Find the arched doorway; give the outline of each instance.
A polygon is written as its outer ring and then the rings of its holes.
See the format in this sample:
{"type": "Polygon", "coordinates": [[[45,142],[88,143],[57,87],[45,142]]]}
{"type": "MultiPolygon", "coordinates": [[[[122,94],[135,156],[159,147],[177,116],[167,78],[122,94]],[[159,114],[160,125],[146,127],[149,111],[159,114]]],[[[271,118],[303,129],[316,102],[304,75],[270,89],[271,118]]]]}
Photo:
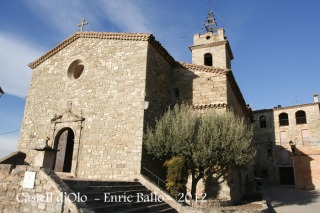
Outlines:
{"type": "Polygon", "coordinates": [[[72,129],[70,128],[62,128],[57,134],[55,140],[55,144],[54,146],[55,150],[58,150],[56,154],[55,162],[54,171],[59,172],[71,172],[74,141],[74,133],[72,129]]]}

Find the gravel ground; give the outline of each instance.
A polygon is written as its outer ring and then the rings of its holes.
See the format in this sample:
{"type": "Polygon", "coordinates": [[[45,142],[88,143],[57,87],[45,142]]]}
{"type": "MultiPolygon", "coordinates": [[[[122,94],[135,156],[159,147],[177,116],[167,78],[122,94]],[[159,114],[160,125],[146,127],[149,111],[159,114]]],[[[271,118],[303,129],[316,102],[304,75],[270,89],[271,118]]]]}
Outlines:
{"type": "Polygon", "coordinates": [[[244,197],[236,204],[232,206],[230,206],[220,207],[221,210],[225,210],[232,211],[237,212],[235,211],[246,212],[260,212],[263,206],[262,203],[262,194],[260,193],[255,193],[257,194],[248,195],[244,197]]]}

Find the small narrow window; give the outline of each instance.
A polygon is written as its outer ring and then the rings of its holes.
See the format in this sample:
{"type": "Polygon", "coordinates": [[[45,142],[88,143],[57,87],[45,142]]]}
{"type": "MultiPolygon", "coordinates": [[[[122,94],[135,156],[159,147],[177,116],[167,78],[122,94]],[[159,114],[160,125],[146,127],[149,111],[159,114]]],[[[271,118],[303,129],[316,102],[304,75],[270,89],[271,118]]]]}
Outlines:
{"type": "Polygon", "coordinates": [[[174,90],[175,96],[175,100],[177,104],[179,104],[180,96],[180,92],[178,88],[175,88],[174,90]]]}
{"type": "Polygon", "coordinates": [[[280,126],[289,126],[289,122],[288,115],[287,113],[283,113],[279,114],[279,122],[280,126]]]}
{"type": "Polygon", "coordinates": [[[301,111],[297,111],[295,114],[296,119],[296,123],[297,125],[302,124],[306,124],[307,122],[306,115],[305,111],[299,110],[301,111]]]}
{"type": "Polygon", "coordinates": [[[272,157],[272,150],[271,149],[267,149],[267,155],[268,157],[272,157]]]}
{"type": "Polygon", "coordinates": [[[241,173],[238,173],[239,185],[241,188],[242,186],[242,177],[241,173]]]}
{"type": "Polygon", "coordinates": [[[204,56],[204,65],[211,66],[213,66],[213,62],[212,55],[211,53],[206,53],[204,56]]]}
{"type": "Polygon", "coordinates": [[[266,128],[266,117],[264,116],[260,116],[260,128],[266,128]]]}

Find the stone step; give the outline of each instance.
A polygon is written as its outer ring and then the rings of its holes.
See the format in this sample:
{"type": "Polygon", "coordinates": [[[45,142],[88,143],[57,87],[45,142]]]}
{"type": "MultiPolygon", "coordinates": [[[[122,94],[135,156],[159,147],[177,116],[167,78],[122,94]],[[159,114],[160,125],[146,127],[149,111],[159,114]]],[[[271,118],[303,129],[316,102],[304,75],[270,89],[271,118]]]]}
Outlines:
{"type": "Polygon", "coordinates": [[[169,212],[178,212],[170,206],[164,202],[139,182],[108,181],[97,181],[87,180],[69,179],[63,180],[75,194],[82,196],[86,196],[86,204],[94,211],[98,213],[107,212],[136,213],[134,212],[169,212]]]}
{"type": "Polygon", "coordinates": [[[145,188],[144,186],[140,185],[125,185],[107,186],[103,186],[101,185],[97,186],[93,186],[75,185],[70,185],[69,187],[70,189],[82,192],[88,192],[92,191],[97,192],[113,192],[122,191],[139,190],[144,190],[145,188]]]}
{"type": "Polygon", "coordinates": [[[121,192],[123,193],[117,192],[109,192],[106,194],[99,192],[81,193],[81,195],[85,195],[87,198],[87,202],[85,202],[89,205],[91,203],[95,203],[99,202],[104,201],[111,203],[116,203],[125,201],[129,199],[129,200],[133,200],[135,201],[140,199],[142,198],[137,197],[138,192],[139,193],[142,193],[143,195],[147,195],[151,193],[149,190],[145,189],[146,190],[141,190],[125,191],[121,192]]]}
{"type": "Polygon", "coordinates": [[[103,213],[107,212],[118,213],[133,213],[152,212],[165,212],[169,211],[170,208],[171,212],[177,212],[174,210],[175,211],[171,211],[173,210],[168,204],[164,203],[157,203],[151,202],[153,203],[148,203],[148,205],[145,204],[147,203],[140,202],[138,203],[129,203],[114,205],[102,207],[102,206],[95,208],[91,208],[97,213],[103,213]]]}
{"type": "Polygon", "coordinates": [[[131,185],[138,186],[143,186],[140,182],[136,182],[132,181],[131,182],[119,181],[95,181],[91,180],[73,179],[63,179],[63,181],[69,186],[74,186],[72,185],[80,186],[78,185],[87,186],[113,186],[122,185],[133,186],[131,185]]]}

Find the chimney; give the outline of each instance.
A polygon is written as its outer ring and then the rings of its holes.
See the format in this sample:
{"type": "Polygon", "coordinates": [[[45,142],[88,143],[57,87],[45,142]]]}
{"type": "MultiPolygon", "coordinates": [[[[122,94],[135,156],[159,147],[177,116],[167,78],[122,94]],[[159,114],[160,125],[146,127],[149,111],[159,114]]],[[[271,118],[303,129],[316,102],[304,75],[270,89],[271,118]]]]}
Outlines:
{"type": "Polygon", "coordinates": [[[314,102],[317,103],[319,102],[318,93],[316,93],[312,96],[314,96],[314,102]]]}

